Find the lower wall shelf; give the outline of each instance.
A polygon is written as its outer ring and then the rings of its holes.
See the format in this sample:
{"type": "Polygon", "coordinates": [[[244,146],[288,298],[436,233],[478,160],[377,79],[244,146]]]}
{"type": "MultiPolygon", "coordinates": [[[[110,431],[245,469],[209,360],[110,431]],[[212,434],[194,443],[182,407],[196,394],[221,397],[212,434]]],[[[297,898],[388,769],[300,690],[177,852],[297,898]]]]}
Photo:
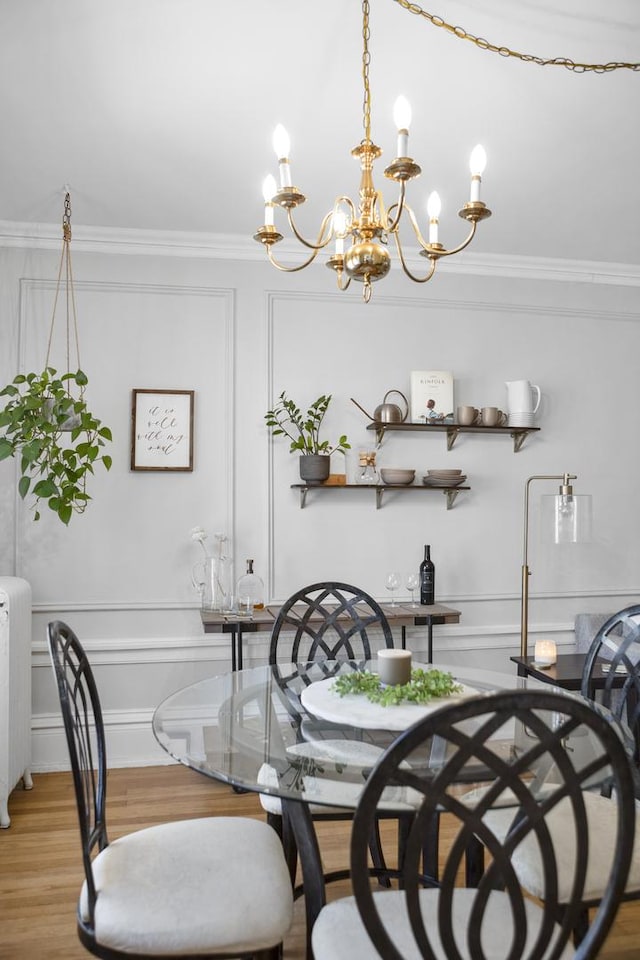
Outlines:
{"type": "Polygon", "coordinates": [[[376,509],[381,509],[383,494],[387,491],[395,493],[419,492],[436,493],[444,494],[446,498],[446,508],[451,509],[459,492],[470,489],[470,486],[440,487],[434,487],[424,484],[418,485],[360,484],[292,484],[291,488],[300,490],[300,507],[305,508],[307,493],[313,491],[366,490],[374,490],[376,494],[376,509]]]}

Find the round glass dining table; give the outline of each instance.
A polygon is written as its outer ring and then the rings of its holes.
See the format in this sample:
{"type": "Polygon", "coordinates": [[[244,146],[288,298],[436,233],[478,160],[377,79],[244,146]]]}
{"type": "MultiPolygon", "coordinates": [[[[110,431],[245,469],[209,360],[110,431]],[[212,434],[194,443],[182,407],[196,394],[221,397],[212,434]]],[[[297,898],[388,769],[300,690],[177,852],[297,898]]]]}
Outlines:
{"type": "MultiPolygon", "coordinates": [[[[460,697],[480,696],[501,690],[552,689],[568,697],[577,695],[534,679],[482,669],[434,664],[412,666],[451,672],[459,689],[451,696],[424,704],[404,703],[385,707],[355,693],[341,697],[334,688],[336,676],[358,670],[377,671],[376,662],[320,661],[304,665],[284,664],[254,667],[203,679],[170,695],[156,708],[152,726],[158,742],[173,758],[195,770],[240,789],[278,797],[285,822],[293,831],[300,857],[308,934],[325,899],[325,878],[309,805],[354,809],[370,771],[387,746],[407,727],[428,713],[460,697]]],[[[495,733],[494,750],[513,756],[521,739],[532,735],[515,720],[495,733]]],[[[390,786],[382,801],[390,813],[413,809],[402,787],[390,786]]],[[[444,763],[443,747],[435,738],[419,762],[428,773],[444,763]]],[[[484,784],[482,768],[472,767],[461,772],[461,790],[484,784]]],[[[587,738],[581,738],[578,731],[569,749],[575,754],[588,749],[587,738]]]]}
{"type": "MultiPolygon", "coordinates": [[[[371,703],[362,695],[339,696],[333,689],[336,676],[356,670],[377,671],[376,661],[318,661],[304,665],[284,664],[260,666],[205,678],[173,693],[158,706],[153,717],[153,731],[160,745],[176,760],[204,774],[239,788],[293,800],[341,807],[356,806],[365,773],[398,734],[427,713],[456,699],[456,695],[422,704],[409,703],[386,707],[371,703]]],[[[435,664],[421,664],[414,661],[413,666],[449,672],[462,688],[458,696],[477,695],[503,689],[542,687],[540,682],[513,674],[435,664]]]]}

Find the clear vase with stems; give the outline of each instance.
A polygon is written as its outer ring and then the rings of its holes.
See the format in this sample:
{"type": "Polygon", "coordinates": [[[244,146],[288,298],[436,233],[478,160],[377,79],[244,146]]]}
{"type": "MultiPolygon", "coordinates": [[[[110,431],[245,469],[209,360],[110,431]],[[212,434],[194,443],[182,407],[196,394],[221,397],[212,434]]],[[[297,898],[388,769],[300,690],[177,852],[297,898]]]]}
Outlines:
{"type": "Polygon", "coordinates": [[[202,528],[193,528],[191,535],[193,540],[200,543],[205,555],[204,559],[193,565],[192,572],[192,582],[200,594],[202,610],[228,613],[232,613],[232,559],[230,555],[229,539],[224,533],[214,533],[215,541],[213,555],[210,555],[205,543],[208,536],[202,528]]]}

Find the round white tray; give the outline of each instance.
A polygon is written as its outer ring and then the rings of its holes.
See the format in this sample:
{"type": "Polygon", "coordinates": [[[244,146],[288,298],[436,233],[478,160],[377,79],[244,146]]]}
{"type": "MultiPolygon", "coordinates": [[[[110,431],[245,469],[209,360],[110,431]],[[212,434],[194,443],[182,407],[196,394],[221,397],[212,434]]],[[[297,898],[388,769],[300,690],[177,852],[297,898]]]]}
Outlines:
{"type": "Polygon", "coordinates": [[[334,690],[335,678],[329,678],[314,683],[304,689],[301,695],[301,701],[305,709],[311,714],[319,718],[336,723],[346,724],[365,729],[382,729],[394,731],[402,731],[424,716],[445,705],[473,696],[478,695],[481,691],[461,683],[462,692],[446,697],[434,699],[425,704],[405,703],[397,705],[384,706],[372,702],[363,694],[348,694],[342,697],[334,690]]]}

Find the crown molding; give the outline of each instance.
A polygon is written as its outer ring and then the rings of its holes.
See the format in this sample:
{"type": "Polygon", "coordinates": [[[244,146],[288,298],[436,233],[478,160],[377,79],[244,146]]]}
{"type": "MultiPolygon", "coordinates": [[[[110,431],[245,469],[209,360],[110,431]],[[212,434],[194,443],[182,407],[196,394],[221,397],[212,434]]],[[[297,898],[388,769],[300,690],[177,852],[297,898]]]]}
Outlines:
{"type": "MultiPolygon", "coordinates": [[[[115,255],[163,256],[177,258],[266,262],[263,249],[249,236],[181,231],[83,226],[74,226],[73,236],[74,250],[115,255]]],[[[630,264],[493,254],[478,254],[464,253],[453,260],[442,260],[439,271],[454,274],[626,286],[640,286],[640,265],[630,264]]],[[[0,220],[0,247],[48,250],[59,249],[61,241],[59,224],[20,222],[0,220]]],[[[278,249],[292,263],[302,262],[305,258],[300,249],[285,242],[278,249]]],[[[407,263],[415,265],[424,263],[416,251],[406,255],[407,263]]]]}

